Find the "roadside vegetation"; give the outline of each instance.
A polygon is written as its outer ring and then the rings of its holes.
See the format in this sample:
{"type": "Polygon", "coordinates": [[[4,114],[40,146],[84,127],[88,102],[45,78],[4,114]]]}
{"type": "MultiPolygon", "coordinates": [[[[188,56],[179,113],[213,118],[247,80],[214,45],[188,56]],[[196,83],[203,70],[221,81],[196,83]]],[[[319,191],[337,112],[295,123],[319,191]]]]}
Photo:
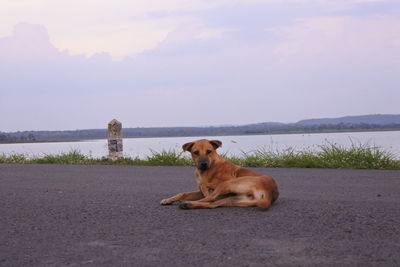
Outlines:
{"type": "MultiPolygon", "coordinates": [[[[281,151],[273,151],[263,148],[261,148],[251,153],[244,153],[234,156],[224,156],[229,160],[239,165],[247,167],[300,168],[335,168],[358,169],[400,169],[400,159],[390,152],[381,149],[373,146],[358,144],[354,144],[350,147],[346,147],[335,144],[325,144],[321,146],[319,151],[306,150],[304,151],[296,151],[291,148],[281,151]]],[[[0,163],[41,164],[95,164],[130,165],[169,166],[191,166],[193,164],[188,153],[173,151],[152,151],[152,154],[143,159],[137,158],[125,157],[115,162],[110,162],[107,157],[99,158],[95,158],[82,154],[80,151],[74,150],[67,153],[63,153],[55,155],[32,156],[21,154],[0,154],[0,163]]]]}

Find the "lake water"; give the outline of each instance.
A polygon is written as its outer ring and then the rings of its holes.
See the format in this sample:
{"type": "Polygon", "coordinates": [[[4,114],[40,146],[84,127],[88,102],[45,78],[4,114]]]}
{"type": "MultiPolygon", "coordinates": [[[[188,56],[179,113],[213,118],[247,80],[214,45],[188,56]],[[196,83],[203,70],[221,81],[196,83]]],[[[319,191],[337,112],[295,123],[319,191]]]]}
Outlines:
{"type": "MultiPolygon", "coordinates": [[[[333,143],[349,147],[353,144],[367,144],[371,146],[375,146],[394,153],[398,159],[400,155],[400,131],[391,131],[389,132],[367,132],[345,133],[302,134],[262,135],[232,136],[223,136],[205,137],[208,139],[217,139],[223,142],[222,148],[219,149],[219,153],[226,153],[229,155],[240,155],[243,153],[250,153],[255,150],[260,148],[264,148],[268,150],[281,151],[290,147],[296,150],[300,150],[309,149],[318,151],[321,144],[333,143]]],[[[96,158],[106,156],[108,152],[107,147],[107,139],[102,140],[96,140],[72,142],[36,143],[12,144],[0,144],[0,154],[21,153],[27,156],[42,156],[46,154],[58,154],[78,150],[82,153],[96,158]]],[[[123,143],[125,156],[144,158],[149,155],[154,151],[171,150],[180,151],[183,144],[203,137],[166,137],[164,138],[124,138],[123,143]]]]}

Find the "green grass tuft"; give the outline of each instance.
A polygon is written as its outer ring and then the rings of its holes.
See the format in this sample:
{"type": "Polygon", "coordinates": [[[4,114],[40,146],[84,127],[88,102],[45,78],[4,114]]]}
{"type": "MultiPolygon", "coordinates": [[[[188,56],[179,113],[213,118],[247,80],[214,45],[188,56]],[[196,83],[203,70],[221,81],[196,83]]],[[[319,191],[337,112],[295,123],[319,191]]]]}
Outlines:
{"type": "Polygon", "coordinates": [[[374,146],[370,146],[361,144],[357,145],[353,143],[350,148],[346,148],[342,146],[336,144],[332,144],[321,146],[322,151],[320,154],[320,156],[325,168],[345,168],[368,169],[400,169],[400,161],[395,159],[395,157],[392,153],[384,151],[379,148],[374,146]]]}
{"type": "Polygon", "coordinates": [[[158,152],[151,150],[152,154],[152,155],[147,157],[145,161],[146,165],[168,166],[184,166],[191,165],[192,163],[191,159],[190,159],[184,155],[184,152],[177,152],[173,150],[166,151],[164,150],[160,152],[158,152]]]}
{"type": "Polygon", "coordinates": [[[91,158],[88,157],[81,153],[81,152],[77,150],[73,150],[67,153],[62,153],[58,155],[46,155],[42,157],[32,159],[33,163],[44,164],[86,164],[90,162],[91,158]]]}

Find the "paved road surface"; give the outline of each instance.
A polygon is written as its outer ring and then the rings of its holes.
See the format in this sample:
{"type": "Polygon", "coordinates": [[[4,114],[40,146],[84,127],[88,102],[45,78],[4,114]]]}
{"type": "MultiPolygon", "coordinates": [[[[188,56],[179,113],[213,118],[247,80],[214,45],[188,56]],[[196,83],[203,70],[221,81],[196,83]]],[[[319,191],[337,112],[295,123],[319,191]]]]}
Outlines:
{"type": "Polygon", "coordinates": [[[219,208],[212,210],[181,210],[176,206],[160,206],[158,201],[175,193],[195,189],[192,167],[94,166],[52,165],[0,165],[0,266],[212,266],[400,266],[400,171],[333,170],[315,169],[258,169],[256,171],[274,176],[280,188],[281,194],[277,202],[269,211],[263,212],[255,208],[219,208]]]}

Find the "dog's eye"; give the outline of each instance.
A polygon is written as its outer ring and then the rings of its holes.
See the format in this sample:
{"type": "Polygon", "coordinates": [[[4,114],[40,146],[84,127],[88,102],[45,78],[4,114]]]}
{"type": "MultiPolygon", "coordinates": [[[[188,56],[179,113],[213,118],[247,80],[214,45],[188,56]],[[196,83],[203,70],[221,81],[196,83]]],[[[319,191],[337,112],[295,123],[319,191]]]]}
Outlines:
{"type": "Polygon", "coordinates": [[[199,151],[197,150],[193,152],[195,155],[199,155],[199,151]]]}
{"type": "Polygon", "coordinates": [[[212,151],[211,150],[207,150],[206,153],[207,155],[211,153],[212,151]]]}

